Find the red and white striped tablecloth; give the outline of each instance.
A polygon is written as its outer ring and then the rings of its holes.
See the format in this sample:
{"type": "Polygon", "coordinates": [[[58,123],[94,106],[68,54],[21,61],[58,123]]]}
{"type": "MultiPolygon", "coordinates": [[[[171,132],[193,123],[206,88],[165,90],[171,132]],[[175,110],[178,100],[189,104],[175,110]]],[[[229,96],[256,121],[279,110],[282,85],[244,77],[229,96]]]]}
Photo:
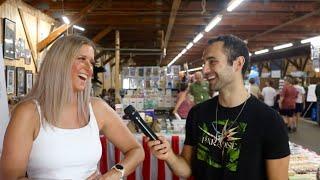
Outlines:
{"type": "MultiPolygon", "coordinates": [[[[159,160],[152,155],[149,149],[143,139],[144,137],[141,135],[136,135],[137,140],[141,143],[144,149],[145,153],[145,159],[136,169],[132,174],[127,177],[127,180],[177,180],[182,179],[172,174],[169,168],[163,160],[159,160]]],[[[100,169],[101,173],[105,173],[115,164],[119,162],[123,155],[118,149],[103,136],[100,137],[102,145],[102,156],[100,162],[100,169]]],[[[181,152],[183,146],[184,140],[184,135],[165,135],[165,136],[172,146],[173,151],[177,154],[181,152]]]]}

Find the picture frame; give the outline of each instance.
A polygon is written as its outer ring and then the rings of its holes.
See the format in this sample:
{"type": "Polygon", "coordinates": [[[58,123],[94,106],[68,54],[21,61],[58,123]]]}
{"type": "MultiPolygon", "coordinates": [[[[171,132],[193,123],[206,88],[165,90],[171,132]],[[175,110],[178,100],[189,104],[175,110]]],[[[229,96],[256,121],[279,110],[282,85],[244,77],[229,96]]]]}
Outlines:
{"type": "Polygon", "coordinates": [[[21,67],[16,67],[16,95],[19,96],[25,95],[25,68],[21,67]]]}
{"type": "Polygon", "coordinates": [[[31,63],[31,51],[28,49],[24,49],[24,62],[26,65],[30,65],[31,63]]]}
{"type": "Polygon", "coordinates": [[[15,53],[16,33],[16,23],[13,21],[6,18],[4,18],[3,21],[4,26],[3,31],[4,32],[3,37],[3,54],[4,58],[14,60],[16,51],[15,53]]]}
{"type": "Polygon", "coordinates": [[[31,90],[33,86],[33,74],[31,70],[26,70],[25,73],[25,78],[26,76],[25,80],[26,78],[25,84],[26,88],[25,89],[26,94],[28,94],[31,90]]]}
{"type": "Polygon", "coordinates": [[[15,92],[15,67],[13,66],[6,66],[6,71],[5,75],[6,73],[5,79],[6,77],[6,90],[8,95],[16,93],[15,92]]]}

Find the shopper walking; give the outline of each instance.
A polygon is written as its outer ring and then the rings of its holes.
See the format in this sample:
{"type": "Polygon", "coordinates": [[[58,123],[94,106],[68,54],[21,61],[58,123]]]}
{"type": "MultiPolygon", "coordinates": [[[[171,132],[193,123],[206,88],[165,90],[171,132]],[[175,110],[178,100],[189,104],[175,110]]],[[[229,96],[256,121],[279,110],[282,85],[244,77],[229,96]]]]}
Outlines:
{"type": "Polygon", "coordinates": [[[280,103],[279,101],[281,115],[285,116],[284,117],[284,120],[287,125],[289,132],[295,132],[296,130],[296,122],[295,122],[293,117],[294,115],[296,103],[296,101],[298,94],[297,90],[294,88],[293,83],[294,82],[292,77],[291,76],[287,76],[285,79],[284,87],[282,89],[280,95],[280,103]]]}
{"type": "Polygon", "coordinates": [[[261,94],[263,98],[265,104],[266,104],[270,107],[274,108],[275,110],[275,99],[277,94],[275,89],[273,87],[273,81],[266,81],[265,84],[266,85],[262,90],[261,94]]]}
{"type": "Polygon", "coordinates": [[[151,152],[158,158],[166,161],[174,174],[186,178],[192,175],[198,180],[220,179],[229,180],[262,180],[266,179],[275,180],[283,180],[288,179],[288,166],[290,153],[286,128],[281,117],[276,112],[253,96],[252,97],[244,87],[243,76],[249,63],[249,53],[245,42],[234,36],[230,35],[226,35],[210,40],[203,54],[204,68],[204,73],[210,84],[210,88],[219,91],[219,95],[209,100],[194,106],[189,113],[186,125],[186,135],[183,149],[180,155],[176,155],[171,148],[171,146],[164,137],[160,137],[160,141],[149,141],[147,145],[151,148],[151,152]]]}
{"type": "Polygon", "coordinates": [[[298,79],[294,79],[294,88],[297,90],[298,94],[296,99],[295,116],[293,122],[294,120],[294,125],[295,123],[297,128],[299,121],[301,117],[301,113],[302,113],[304,109],[305,95],[306,93],[304,88],[300,85],[300,81],[298,79]]]}

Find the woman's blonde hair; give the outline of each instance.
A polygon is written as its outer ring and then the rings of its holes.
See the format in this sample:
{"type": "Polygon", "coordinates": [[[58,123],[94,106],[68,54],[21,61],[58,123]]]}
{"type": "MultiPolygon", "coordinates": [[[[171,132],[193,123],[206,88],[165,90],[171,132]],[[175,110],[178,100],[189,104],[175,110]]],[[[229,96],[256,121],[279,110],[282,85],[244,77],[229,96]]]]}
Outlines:
{"type": "MultiPolygon", "coordinates": [[[[32,89],[23,101],[36,100],[39,102],[41,109],[41,117],[44,117],[45,121],[51,125],[57,125],[64,105],[70,103],[72,99],[72,91],[71,69],[73,62],[77,55],[80,48],[84,45],[89,45],[95,49],[94,43],[86,37],[75,35],[71,35],[60,38],[56,41],[45,55],[38,77],[32,89]]],[[[88,117],[89,113],[89,105],[91,86],[91,80],[88,80],[85,90],[77,93],[77,113],[78,117],[88,117]]]]}

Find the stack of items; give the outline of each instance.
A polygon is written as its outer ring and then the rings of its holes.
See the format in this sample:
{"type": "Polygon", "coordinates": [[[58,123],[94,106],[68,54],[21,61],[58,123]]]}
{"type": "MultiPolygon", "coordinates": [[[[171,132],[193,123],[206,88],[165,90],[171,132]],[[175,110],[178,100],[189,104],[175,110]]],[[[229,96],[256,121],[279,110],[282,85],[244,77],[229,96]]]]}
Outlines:
{"type": "Polygon", "coordinates": [[[289,168],[289,174],[290,180],[299,180],[306,179],[311,180],[316,179],[316,176],[317,170],[320,164],[320,156],[315,153],[303,148],[302,146],[294,144],[295,143],[290,143],[290,147],[291,153],[289,168]]]}

